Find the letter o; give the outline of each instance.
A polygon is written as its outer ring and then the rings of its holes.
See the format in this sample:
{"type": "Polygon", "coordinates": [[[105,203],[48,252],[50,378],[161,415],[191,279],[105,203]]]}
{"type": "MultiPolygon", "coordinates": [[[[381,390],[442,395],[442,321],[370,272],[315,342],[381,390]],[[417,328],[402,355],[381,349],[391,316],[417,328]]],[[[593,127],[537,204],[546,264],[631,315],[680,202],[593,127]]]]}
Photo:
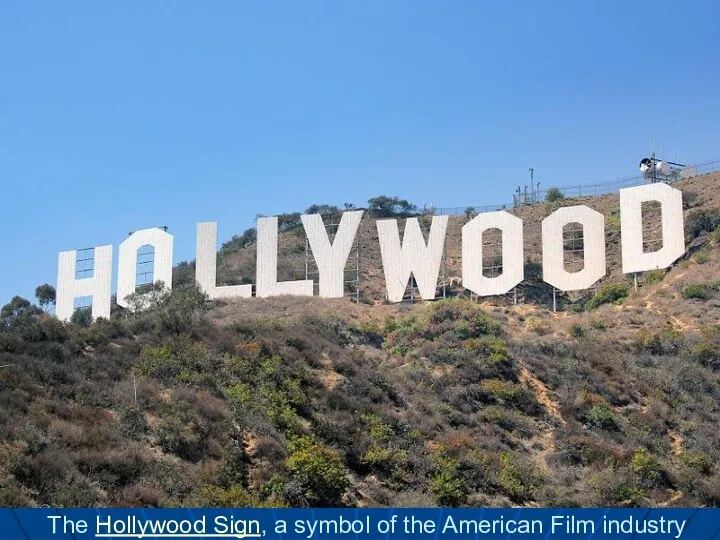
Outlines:
{"type": "Polygon", "coordinates": [[[561,207],[542,221],[543,280],[561,291],[569,291],[587,289],[606,274],[604,216],[598,212],[593,210],[586,206],[561,207]],[[564,265],[563,234],[564,225],[575,222],[580,223],[583,227],[583,248],[584,268],[577,272],[567,272],[564,265]]]}

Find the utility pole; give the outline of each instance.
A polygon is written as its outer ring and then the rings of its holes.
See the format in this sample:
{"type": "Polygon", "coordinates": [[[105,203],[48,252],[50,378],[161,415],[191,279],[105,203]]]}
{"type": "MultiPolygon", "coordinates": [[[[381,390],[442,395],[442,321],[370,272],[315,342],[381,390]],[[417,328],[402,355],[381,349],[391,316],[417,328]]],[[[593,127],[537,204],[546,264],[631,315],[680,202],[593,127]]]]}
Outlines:
{"type": "Polygon", "coordinates": [[[534,168],[529,168],[530,178],[531,193],[531,197],[532,203],[538,202],[536,200],[536,198],[534,183],[534,168]]]}

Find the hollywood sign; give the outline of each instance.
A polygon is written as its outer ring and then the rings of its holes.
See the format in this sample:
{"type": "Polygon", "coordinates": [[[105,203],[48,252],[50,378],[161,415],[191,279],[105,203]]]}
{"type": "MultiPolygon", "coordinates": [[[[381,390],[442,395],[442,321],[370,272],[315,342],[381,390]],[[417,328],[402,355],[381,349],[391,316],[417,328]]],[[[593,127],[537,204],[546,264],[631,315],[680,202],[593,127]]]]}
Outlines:
{"type": "MultiPolygon", "coordinates": [[[[657,183],[620,190],[621,246],[623,273],[633,273],[668,267],[685,252],[681,191],[663,183],[657,183]],[[652,252],[643,252],[642,202],[659,201],[662,215],[662,248],[652,252]]],[[[586,290],[606,274],[604,215],[586,206],[570,206],[558,209],[542,221],[542,260],[544,281],[561,291],[586,290]],[[568,273],[564,263],[563,227],[571,223],[579,223],[583,230],[583,269],[568,273]]],[[[523,223],[521,219],[505,211],[479,214],[462,227],[462,286],[480,296],[500,295],[508,292],[524,280],[523,223]],[[499,228],[502,235],[502,273],[494,278],[483,275],[483,231],[499,228]]],[[[396,219],[377,220],[377,226],[388,301],[401,302],[411,275],[415,278],[420,298],[427,300],[435,298],[449,216],[433,216],[428,241],[424,239],[417,218],[407,218],[402,241],[396,219]]],[[[342,298],[345,266],[356,236],[363,211],[344,212],[334,238],[331,243],[321,216],[316,214],[300,217],[319,272],[319,296],[326,298],[342,298]]],[[[76,279],[76,250],[59,253],[56,313],[60,319],[67,320],[73,315],[75,297],[92,296],[92,316],[110,317],[113,256],[113,245],[94,247],[94,266],[92,278],[76,279]]],[[[117,301],[120,306],[129,307],[126,297],[136,291],[136,268],[139,248],[148,244],[154,248],[153,277],[172,288],[173,236],[163,230],[154,228],[134,232],[119,245],[117,301]]],[[[268,297],[280,295],[313,296],[313,280],[277,281],[277,217],[264,217],[257,220],[256,297],[268,297]]],[[[196,225],[196,283],[211,299],[252,298],[252,284],[220,286],[216,283],[217,225],[214,221],[196,225]]]]}

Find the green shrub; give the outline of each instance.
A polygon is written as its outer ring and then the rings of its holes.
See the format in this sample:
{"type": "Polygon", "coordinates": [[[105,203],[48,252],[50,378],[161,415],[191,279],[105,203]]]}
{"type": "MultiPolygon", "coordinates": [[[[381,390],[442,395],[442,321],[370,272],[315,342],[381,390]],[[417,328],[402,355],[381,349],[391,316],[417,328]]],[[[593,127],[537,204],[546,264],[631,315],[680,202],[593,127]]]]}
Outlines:
{"type": "Polygon", "coordinates": [[[655,269],[657,270],[652,270],[645,272],[644,277],[644,285],[653,285],[661,282],[664,278],[666,274],[666,269],[655,269]]]}
{"type": "Polygon", "coordinates": [[[590,424],[596,427],[610,431],[615,431],[619,430],[619,424],[615,415],[607,406],[601,404],[599,405],[594,405],[587,414],[587,419],[590,424]]]}
{"type": "Polygon", "coordinates": [[[262,504],[258,497],[252,494],[238,485],[234,485],[227,488],[223,488],[219,486],[203,486],[199,488],[192,498],[192,505],[203,508],[256,508],[262,506],[262,504]]]}
{"type": "Polygon", "coordinates": [[[601,319],[594,319],[590,324],[593,329],[598,330],[605,330],[606,326],[605,322],[601,319]]]}
{"type": "Polygon", "coordinates": [[[656,458],[649,453],[645,448],[638,448],[631,459],[630,463],[632,471],[639,476],[644,485],[649,487],[655,485],[660,478],[661,468],[656,458]]]}
{"type": "Polygon", "coordinates": [[[347,472],[340,458],[338,452],[323,445],[311,437],[304,436],[297,438],[290,443],[289,448],[290,453],[286,465],[288,470],[296,481],[302,486],[305,498],[310,506],[333,507],[340,506],[342,502],[342,496],[350,484],[347,476],[347,472]]]}
{"type": "Polygon", "coordinates": [[[547,190],[545,198],[546,202],[551,203],[561,200],[565,198],[563,193],[558,188],[552,187],[547,190]]]}
{"type": "Polygon", "coordinates": [[[536,491],[543,483],[543,478],[529,462],[522,461],[508,452],[503,452],[500,456],[500,463],[501,467],[498,476],[498,482],[501,489],[506,495],[515,501],[522,502],[532,499],[536,491]]]}
{"type": "Polygon", "coordinates": [[[428,488],[435,498],[436,502],[441,506],[458,506],[464,502],[466,498],[466,487],[464,481],[458,475],[459,461],[441,456],[435,456],[436,470],[431,476],[428,484],[428,488]]]}
{"type": "Polygon", "coordinates": [[[569,328],[569,332],[570,336],[576,339],[583,338],[586,334],[586,330],[584,326],[577,324],[572,324],[569,328]]]}
{"type": "Polygon", "coordinates": [[[716,246],[720,245],[720,226],[718,226],[712,233],[710,239],[712,246],[716,246]]]}
{"type": "Polygon", "coordinates": [[[76,309],[73,313],[70,319],[72,323],[82,327],[89,327],[93,320],[91,309],[90,307],[82,307],[76,309]]]}
{"type": "Polygon", "coordinates": [[[249,246],[257,241],[257,230],[254,228],[248,228],[240,235],[234,235],[231,240],[222,244],[220,251],[221,254],[224,255],[238,251],[249,246]]]}
{"type": "Polygon", "coordinates": [[[206,294],[201,291],[195,283],[174,288],[163,302],[159,314],[159,319],[162,327],[171,335],[178,335],[190,332],[194,326],[202,319],[207,309],[206,304],[208,298],[206,294]]]}
{"type": "Polygon", "coordinates": [[[123,431],[129,438],[137,439],[147,432],[148,428],[144,413],[137,408],[131,408],[123,412],[122,419],[122,425],[123,431]]]}
{"type": "Polygon", "coordinates": [[[685,222],[685,227],[686,239],[688,243],[704,233],[714,232],[720,225],[720,210],[695,210],[689,214],[685,222]]]}
{"type": "Polygon", "coordinates": [[[535,393],[519,384],[498,379],[487,379],[482,381],[479,386],[482,400],[486,402],[497,402],[508,406],[515,407],[527,413],[536,412],[538,405],[535,393]]]}
{"type": "Polygon", "coordinates": [[[620,207],[616,207],[611,209],[606,219],[606,224],[608,228],[619,229],[621,224],[620,219],[620,207]]]}
{"type": "Polygon", "coordinates": [[[681,461],[687,466],[698,471],[703,474],[708,474],[711,470],[714,464],[712,457],[703,452],[691,451],[686,452],[681,452],[680,457],[681,461]]]}
{"type": "Polygon", "coordinates": [[[199,433],[194,425],[186,423],[179,418],[173,417],[159,428],[157,432],[161,448],[166,452],[172,453],[185,460],[195,462],[201,459],[202,455],[202,446],[199,433]]]}
{"type": "Polygon", "coordinates": [[[630,287],[628,283],[622,282],[611,282],[602,286],[598,292],[588,301],[586,305],[588,309],[594,309],[602,305],[612,303],[621,303],[629,294],[630,287]]]}
{"type": "Polygon", "coordinates": [[[698,283],[686,285],[682,290],[682,294],[685,299],[690,299],[707,300],[714,297],[720,288],[720,280],[707,283],[698,283]]]}
{"type": "Polygon", "coordinates": [[[408,202],[407,200],[396,197],[378,196],[368,200],[368,211],[375,217],[381,218],[384,217],[408,217],[417,214],[418,210],[416,205],[408,202]]]}
{"type": "Polygon", "coordinates": [[[714,362],[720,356],[720,352],[716,346],[707,342],[703,342],[695,345],[690,349],[690,353],[691,357],[706,365],[714,362]]]}
{"type": "Polygon", "coordinates": [[[697,264],[703,264],[707,263],[709,259],[708,252],[705,250],[700,250],[693,256],[692,260],[697,264]]]}
{"type": "Polygon", "coordinates": [[[526,322],[526,328],[531,331],[539,335],[544,335],[550,333],[552,329],[551,325],[546,321],[543,320],[536,317],[529,317],[526,322]]]}
{"type": "Polygon", "coordinates": [[[615,497],[615,502],[622,503],[628,503],[632,506],[638,506],[641,502],[645,495],[645,490],[638,487],[625,485],[621,485],[616,488],[614,495],[615,497]]]}

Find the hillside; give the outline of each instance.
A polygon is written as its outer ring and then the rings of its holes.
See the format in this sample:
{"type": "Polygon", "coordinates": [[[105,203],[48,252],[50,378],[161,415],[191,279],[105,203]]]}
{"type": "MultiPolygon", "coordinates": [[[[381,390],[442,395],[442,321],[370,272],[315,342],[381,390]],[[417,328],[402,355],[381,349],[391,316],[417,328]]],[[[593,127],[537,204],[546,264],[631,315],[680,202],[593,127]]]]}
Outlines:
{"type": "MultiPolygon", "coordinates": [[[[683,180],[689,252],[671,270],[645,273],[636,292],[620,272],[617,195],[580,200],[607,215],[608,275],[591,293],[564,298],[561,312],[551,312],[546,289],[538,279],[523,286],[518,306],[503,298],[473,301],[456,286],[447,300],[390,305],[382,303],[382,275],[374,221],[364,218],[361,228],[362,263],[361,304],[346,299],[276,298],[208,304],[192,284],[182,282],[190,265],[178,267],[179,284],[145,313],[117,315],[87,326],[64,324],[18,297],[0,311],[0,503],[4,506],[507,506],[715,506],[720,504],[720,377],[720,282],[720,198],[717,173],[683,180]]],[[[553,206],[544,204],[513,210],[525,220],[525,251],[530,263],[540,263],[539,226],[553,206]]],[[[295,229],[282,234],[282,278],[304,278],[304,237],[295,229]]],[[[228,283],[253,278],[254,249],[251,245],[222,255],[220,274],[228,283]]],[[[452,217],[446,245],[448,276],[459,276],[459,239],[463,217],[452,217]]]]}

